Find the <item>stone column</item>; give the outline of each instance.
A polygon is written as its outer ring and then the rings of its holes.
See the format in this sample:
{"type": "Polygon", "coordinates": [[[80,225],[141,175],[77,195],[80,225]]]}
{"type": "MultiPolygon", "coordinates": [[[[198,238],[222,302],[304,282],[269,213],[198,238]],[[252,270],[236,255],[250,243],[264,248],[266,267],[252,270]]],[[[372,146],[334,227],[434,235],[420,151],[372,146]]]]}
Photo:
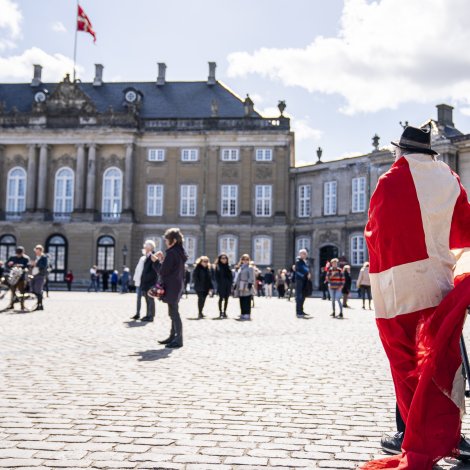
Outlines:
{"type": "Polygon", "coordinates": [[[85,205],[87,211],[95,211],[95,195],[96,173],[96,144],[89,144],[88,155],[87,177],[86,194],[86,207],[85,205]]]}
{"type": "Polygon", "coordinates": [[[77,144],[77,159],[76,170],[75,187],[74,202],[75,210],[82,211],[84,207],[83,205],[84,197],[84,188],[85,166],[85,149],[84,144],[77,144]]]}
{"type": "Polygon", "coordinates": [[[47,175],[48,153],[48,144],[40,144],[39,157],[38,179],[37,194],[37,209],[40,211],[44,211],[46,208],[47,184],[47,175]]]}
{"type": "Polygon", "coordinates": [[[37,167],[36,156],[36,144],[28,145],[28,153],[27,176],[26,201],[26,211],[34,211],[36,206],[36,187],[37,189],[36,180],[37,167]]]}
{"type": "Polygon", "coordinates": [[[125,161],[124,189],[124,211],[131,211],[133,202],[133,158],[133,144],[127,144],[126,148],[125,161]]]}

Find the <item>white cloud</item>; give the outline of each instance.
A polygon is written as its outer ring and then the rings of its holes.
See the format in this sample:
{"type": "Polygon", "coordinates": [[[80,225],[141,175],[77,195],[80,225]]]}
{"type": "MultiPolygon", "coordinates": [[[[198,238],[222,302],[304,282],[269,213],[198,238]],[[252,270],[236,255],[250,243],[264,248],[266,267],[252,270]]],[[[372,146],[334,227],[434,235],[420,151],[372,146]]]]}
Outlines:
{"type": "Polygon", "coordinates": [[[20,37],[22,16],[21,12],[17,4],[10,0],[0,0],[0,51],[14,47],[14,40],[20,37]]]}
{"type": "Polygon", "coordinates": [[[312,43],[303,48],[292,48],[288,49],[264,48],[251,52],[236,52],[229,55],[228,75],[232,77],[254,73],[277,80],[288,86],[299,86],[311,92],[342,95],[346,102],[341,111],[348,114],[363,112],[373,112],[383,109],[393,109],[406,102],[426,103],[449,99],[454,102],[470,103],[470,56],[467,52],[470,41],[470,18],[467,0],[427,0],[424,6],[422,0],[345,0],[338,35],[334,37],[315,37],[312,43]]]}
{"type": "Polygon", "coordinates": [[[61,21],[57,21],[52,24],[52,30],[55,32],[63,33],[67,32],[67,30],[63,23],[61,21]]]}

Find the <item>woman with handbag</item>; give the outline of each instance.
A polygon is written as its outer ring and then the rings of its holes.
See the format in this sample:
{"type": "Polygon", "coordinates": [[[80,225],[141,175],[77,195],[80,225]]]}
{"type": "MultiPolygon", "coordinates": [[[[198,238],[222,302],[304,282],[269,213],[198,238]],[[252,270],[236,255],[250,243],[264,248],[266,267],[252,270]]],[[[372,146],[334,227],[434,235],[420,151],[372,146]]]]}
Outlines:
{"type": "Polygon", "coordinates": [[[251,319],[251,303],[253,295],[253,285],[255,281],[255,275],[253,267],[250,266],[250,259],[249,255],[245,254],[241,258],[239,264],[238,264],[234,282],[234,297],[239,297],[241,313],[240,320],[245,321],[251,319]]]}

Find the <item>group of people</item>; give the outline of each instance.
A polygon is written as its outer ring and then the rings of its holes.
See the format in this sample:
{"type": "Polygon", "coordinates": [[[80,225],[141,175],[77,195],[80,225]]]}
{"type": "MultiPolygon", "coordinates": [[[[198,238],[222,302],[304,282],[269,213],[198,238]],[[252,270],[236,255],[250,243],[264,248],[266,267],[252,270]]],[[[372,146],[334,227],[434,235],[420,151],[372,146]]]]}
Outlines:
{"type": "MultiPolygon", "coordinates": [[[[131,282],[131,275],[129,267],[124,266],[122,273],[120,275],[118,270],[109,271],[105,270],[99,270],[97,266],[95,265],[90,268],[89,275],[90,273],[90,279],[87,291],[93,291],[97,292],[101,290],[105,292],[109,290],[112,292],[119,292],[123,294],[128,293],[132,287],[131,282]]],[[[73,275],[71,271],[69,271],[65,278],[67,284],[68,290],[71,290],[71,283],[73,280],[73,275]],[[72,275],[70,282],[67,278],[71,273],[72,275]]]]}

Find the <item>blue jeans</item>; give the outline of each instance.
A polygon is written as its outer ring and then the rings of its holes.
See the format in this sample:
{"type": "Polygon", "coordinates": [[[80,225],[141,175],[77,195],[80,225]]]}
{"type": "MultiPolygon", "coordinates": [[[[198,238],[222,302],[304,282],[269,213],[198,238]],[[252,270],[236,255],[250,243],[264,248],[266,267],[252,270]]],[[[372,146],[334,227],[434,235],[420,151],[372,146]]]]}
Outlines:
{"type": "Polygon", "coordinates": [[[335,301],[337,301],[339,306],[340,314],[342,314],[342,308],[341,298],[342,296],[341,289],[335,289],[329,288],[330,296],[331,296],[333,312],[335,312],[335,301]]]}
{"type": "Polygon", "coordinates": [[[98,291],[98,287],[97,280],[96,278],[91,278],[90,283],[88,287],[88,292],[92,289],[96,290],[94,291],[96,292],[98,291]]]}
{"type": "Polygon", "coordinates": [[[303,291],[305,285],[305,281],[302,277],[302,279],[296,279],[295,284],[295,288],[296,310],[296,314],[298,315],[302,315],[304,314],[303,307],[304,309],[305,296],[303,291]]]}

